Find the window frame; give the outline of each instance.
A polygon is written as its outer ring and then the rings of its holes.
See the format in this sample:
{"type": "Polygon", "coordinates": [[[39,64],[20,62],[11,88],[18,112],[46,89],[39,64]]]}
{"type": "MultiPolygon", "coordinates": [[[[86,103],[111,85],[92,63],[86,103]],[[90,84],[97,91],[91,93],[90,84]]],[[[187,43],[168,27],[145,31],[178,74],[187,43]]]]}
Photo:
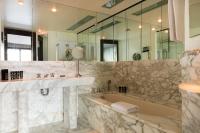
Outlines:
{"type": "MultiPolygon", "coordinates": [[[[8,54],[7,50],[12,48],[8,48],[8,42],[7,38],[8,34],[17,35],[26,36],[31,37],[31,49],[30,49],[32,53],[32,60],[36,60],[36,33],[31,31],[29,31],[18,29],[8,28],[4,28],[4,39],[5,37],[4,42],[4,59],[7,60],[8,54]]],[[[18,49],[22,50],[19,48],[18,48],[18,49]]]]}

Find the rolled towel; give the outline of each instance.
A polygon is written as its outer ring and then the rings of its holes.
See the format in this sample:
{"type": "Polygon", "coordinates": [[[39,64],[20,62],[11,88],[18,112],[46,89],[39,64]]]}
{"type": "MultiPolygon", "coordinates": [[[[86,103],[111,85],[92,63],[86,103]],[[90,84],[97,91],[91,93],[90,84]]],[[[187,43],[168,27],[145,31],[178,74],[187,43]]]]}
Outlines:
{"type": "Polygon", "coordinates": [[[139,111],[139,107],[137,105],[129,104],[131,103],[121,102],[115,102],[117,103],[112,103],[111,106],[114,110],[121,112],[128,113],[126,114],[130,113],[137,112],[139,111]]]}

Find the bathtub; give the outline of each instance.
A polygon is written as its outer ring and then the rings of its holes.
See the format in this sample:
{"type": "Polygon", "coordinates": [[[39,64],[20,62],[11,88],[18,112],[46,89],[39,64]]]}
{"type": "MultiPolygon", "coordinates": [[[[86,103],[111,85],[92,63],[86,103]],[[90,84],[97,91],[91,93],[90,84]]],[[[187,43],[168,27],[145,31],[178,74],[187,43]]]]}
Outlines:
{"type": "Polygon", "coordinates": [[[94,95],[81,95],[79,99],[79,104],[80,116],[83,119],[87,120],[91,127],[95,129],[101,133],[181,133],[181,111],[176,109],[165,106],[145,101],[137,97],[122,95],[124,94],[115,93],[114,94],[94,95]],[[112,109],[111,104],[120,101],[130,103],[139,106],[139,111],[135,113],[125,114],[127,113],[120,112],[112,109]]]}

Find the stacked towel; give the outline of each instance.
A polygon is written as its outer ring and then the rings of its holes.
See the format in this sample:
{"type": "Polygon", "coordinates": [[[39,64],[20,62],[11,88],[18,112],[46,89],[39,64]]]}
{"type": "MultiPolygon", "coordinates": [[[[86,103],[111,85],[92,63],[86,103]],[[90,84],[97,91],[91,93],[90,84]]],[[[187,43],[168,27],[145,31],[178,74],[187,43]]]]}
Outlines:
{"type": "Polygon", "coordinates": [[[117,103],[112,103],[111,106],[114,110],[121,112],[127,113],[128,114],[129,113],[138,112],[139,110],[138,106],[136,105],[131,104],[124,102],[115,102],[117,103]]]}

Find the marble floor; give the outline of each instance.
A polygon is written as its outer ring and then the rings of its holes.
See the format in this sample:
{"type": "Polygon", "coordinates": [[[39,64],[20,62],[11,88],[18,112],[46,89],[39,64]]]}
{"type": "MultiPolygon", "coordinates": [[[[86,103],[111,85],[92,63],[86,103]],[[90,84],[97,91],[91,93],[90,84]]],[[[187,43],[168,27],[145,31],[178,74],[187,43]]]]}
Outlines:
{"type": "MultiPolygon", "coordinates": [[[[78,126],[78,128],[73,130],[70,130],[65,128],[63,123],[53,123],[55,124],[44,125],[39,127],[35,127],[30,129],[30,133],[99,133],[97,132],[91,128],[90,127],[86,127],[78,126]]],[[[18,133],[16,132],[11,132],[14,133],[18,133]]]]}

